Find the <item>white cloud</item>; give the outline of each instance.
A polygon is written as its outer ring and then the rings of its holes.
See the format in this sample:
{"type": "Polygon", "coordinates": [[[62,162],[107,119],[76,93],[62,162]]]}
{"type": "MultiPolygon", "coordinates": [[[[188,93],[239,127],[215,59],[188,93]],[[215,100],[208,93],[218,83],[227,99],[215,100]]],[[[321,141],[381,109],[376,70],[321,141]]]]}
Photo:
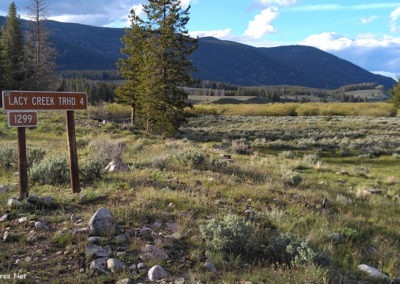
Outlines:
{"type": "Polygon", "coordinates": [[[326,32],[324,33],[311,35],[299,43],[303,45],[313,46],[326,51],[337,51],[345,49],[352,47],[361,47],[371,49],[375,48],[390,47],[400,47],[400,37],[391,37],[389,36],[379,37],[375,35],[369,34],[358,35],[356,38],[352,39],[346,36],[337,33],[331,32],[326,32]]]}
{"type": "Polygon", "coordinates": [[[352,40],[346,37],[336,33],[330,32],[326,32],[324,33],[311,35],[299,43],[303,45],[313,46],[323,50],[340,50],[348,47],[352,45],[352,40]]]}
{"type": "Polygon", "coordinates": [[[399,3],[389,2],[387,3],[374,3],[364,4],[352,5],[330,4],[331,3],[325,4],[303,5],[298,6],[293,8],[294,11],[303,11],[307,12],[312,11],[310,12],[317,11],[332,11],[345,10],[349,11],[354,10],[358,11],[361,10],[373,10],[382,9],[395,8],[399,6],[399,3]]]}
{"type": "Polygon", "coordinates": [[[367,18],[363,18],[360,20],[362,24],[368,24],[378,19],[378,17],[376,16],[371,16],[367,18]]]}
{"type": "Polygon", "coordinates": [[[399,7],[393,11],[390,16],[391,18],[391,31],[394,32],[400,31],[400,27],[398,26],[397,21],[399,20],[400,16],[400,7],[399,7]]]}
{"type": "Polygon", "coordinates": [[[287,6],[291,6],[297,3],[299,1],[297,0],[259,0],[259,3],[266,6],[274,5],[287,6]]]}
{"type": "Polygon", "coordinates": [[[248,27],[245,32],[245,35],[255,39],[258,39],[262,37],[266,34],[275,32],[275,28],[272,24],[273,20],[278,16],[279,12],[278,8],[274,7],[270,7],[265,9],[261,11],[261,13],[255,16],[253,20],[249,22],[248,27]]]}
{"type": "Polygon", "coordinates": [[[232,30],[228,28],[228,29],[215,30],[201,31],[190,31],[190,35],[193,37],[205,37],[209,36],[218,38],[222,39],[226,39],[232,36],[232,30]]]}

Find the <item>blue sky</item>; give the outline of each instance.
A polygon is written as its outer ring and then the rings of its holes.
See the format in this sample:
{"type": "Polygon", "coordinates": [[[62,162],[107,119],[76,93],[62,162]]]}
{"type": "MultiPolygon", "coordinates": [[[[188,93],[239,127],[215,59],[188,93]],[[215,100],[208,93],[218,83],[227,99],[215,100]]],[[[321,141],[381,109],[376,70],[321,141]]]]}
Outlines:
{"type": "MultiPolygon", "coordinates": [[[[382,71],[400,74],[400,1],[380,0],[181,0],[183,6],[191,5],[191,17],[188,27],[193,36],[212,36],[226,40],[231,40],[255,46],[264,47],[297,44],[310,45],[332,53],[345,59],[353,62],[370,71],[382,71]]],[[[59,21],[79,23],[98,26],[115,27],[121,27],[127,25],[127,15],[132,7],[140,13],[143,0],[85,0],[81,1],[71,0],[47,0],[50,19],[59,21]]],[[[24,18],[26,8],[31,0],[15,0],[19,14],[24,18]]],[[[0,0],[0,14],[5,15],[11,0],[0,0]]]]}

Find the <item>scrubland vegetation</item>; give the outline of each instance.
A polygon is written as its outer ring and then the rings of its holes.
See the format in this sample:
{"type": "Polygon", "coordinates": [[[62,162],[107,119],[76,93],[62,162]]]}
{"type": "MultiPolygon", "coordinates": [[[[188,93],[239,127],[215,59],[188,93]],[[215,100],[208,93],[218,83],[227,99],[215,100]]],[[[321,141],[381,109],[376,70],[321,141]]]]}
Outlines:
{"type": "MultiPolygon", "coordinates": [[[[124,108],[113,105],[91,107],[89,112],[76,112],[77,141],[81,172],[82,194],[72,194],[69,184],[64,113],[40,112],[38,128],[27,130],[30,193],[42,196],[51,195],[59,206],[50,209],[36,208],[27,205],[17,209],[7,209],[7,198],[18,196],[15,153],[16,145],[16,130],[7,127],[6,115],[1,112],[0,183],[10,188],[0,194],[1,215],[10,214],[9,221],[0,222],[0,234],[9,228],[10,236],[2,245],[0,267],[3,272],[28,273],[28,281],[79,283],[107,283],[128,277],[141,282],[146,281],[146,272],[131,276],[126,270],[117,274],[99,275],[91,273],[85,258],[86,236],[70,233],[76,227],[69,217],[74,214],[86,222],[99,207],[109,207],[119,227],[126,231],[156,224],[177,223],[177,232],[159,244],[169,255],[169,259],[156,264],[162,264],[169,274],[167,281],[184,281],[188,283],[239,283],[246,280],[255,283],[380,283],[357,270],[358,265],[367,264],[375,267],[393,279],[400,276],[399,246],[400,158],[400,120],[394,116],[387,104],[328,105],[323,104],[287,105],[273,104],[267,112],[240,105],[235,111],[228,106],[212,106],[227,110],[208,113],[225,115],[204,115],[191,117],[175,139],[165,139],[131,131],[128,125],[97,121],[91,118],[123,118],[126,114],[124,108]],[[103,170],[109,161],[118,158],[128,164],[132,171],[120,173],[107,173],[103,170]],[[50,231],[37,231],[35,239],[30,238],[31,229],[28,221],[38,219],[49,225],[50,231]],[[357,114],[370,116],[343,116],[346,112],[327,113],[324,107],[337,111],[345,110],[355,105],[357,114]],[[206,259],[216,265],[217,272],[209,272],[204,266],[206,259]],[[282,116],[256,116],[252,114],[269,114],[274,110],[282,116]],[[310,113],[327,116],[300,116],[308,107],[310,113]],[[27,215],[28,223],[20,225],[17,219],[27,215]],[[37,261],[25,261],[28,256],[37,261]]],[[[139,253],[143,241],[131,236],[121,258],[127,265],[140,263],[139,253]]],[[[190,112],[199,113],[198,105],[190,112]]]]}

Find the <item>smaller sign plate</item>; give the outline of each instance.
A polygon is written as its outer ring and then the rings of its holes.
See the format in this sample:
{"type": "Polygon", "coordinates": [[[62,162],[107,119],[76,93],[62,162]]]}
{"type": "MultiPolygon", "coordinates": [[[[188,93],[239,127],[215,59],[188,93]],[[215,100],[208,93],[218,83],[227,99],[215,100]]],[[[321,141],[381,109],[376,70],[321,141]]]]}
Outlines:
{"type": "Polygon", "coordinates": [[[36,127],[38,124],[38,113],[35,111],[8,111],[8,126],[11,127],[36,127]]]}

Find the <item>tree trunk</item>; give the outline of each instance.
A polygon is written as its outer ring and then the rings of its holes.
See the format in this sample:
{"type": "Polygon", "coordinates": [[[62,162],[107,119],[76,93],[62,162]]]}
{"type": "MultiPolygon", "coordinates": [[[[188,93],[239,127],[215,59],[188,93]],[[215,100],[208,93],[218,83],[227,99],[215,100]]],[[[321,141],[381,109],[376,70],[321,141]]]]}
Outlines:
{"type": "Polygon", "coordinates": [[[132,107],[131,111],[131,125],[134,129],[136,126],[136,107],[134,104],[130,106],[132,107]]]}

